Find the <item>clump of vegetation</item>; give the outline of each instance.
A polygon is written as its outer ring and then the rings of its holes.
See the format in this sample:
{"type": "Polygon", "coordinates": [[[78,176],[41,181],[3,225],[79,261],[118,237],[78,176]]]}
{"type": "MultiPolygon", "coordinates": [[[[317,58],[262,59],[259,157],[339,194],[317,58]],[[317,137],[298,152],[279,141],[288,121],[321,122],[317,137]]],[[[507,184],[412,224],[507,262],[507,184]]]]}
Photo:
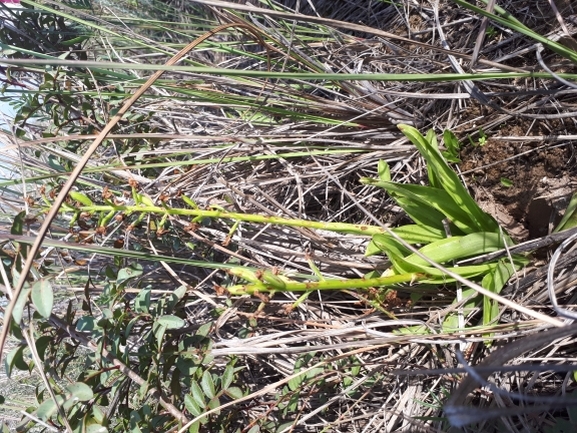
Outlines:
{"type": "MultiPolygon", "coordinates": [[[[303,16],[290,10],[299,4],[230,4],[198,1],[79,4],[23,1],[26,11],[12,14],[16,24],[0,33],[6,51],[6,94],[20,94],[12,103],[16,113],[3,138],[19,152],[3,152],[3,165],[19,175],[3,181],[2,279],[8,302],[3,332],[11,337],[3,352],[5,376],[35,383],[16,400],[0,387],[0,403],[15,430],[238,432],[447,430],[450,424],[485,431],[515,430],[516,423],[537,430],[563,428],[573,422],[572,413],[561,409],[539,419],[522,419],[523,409],[489,407],[503,400],[472,393],[491,371],[471,371],[467,364],[481,363],[495,370],[527,351],[546,360],[542,346],[574,332],[572,328],[535,333],[564,323],[551,315],[544,289],[546,270],[538,250],[570,238],[575,205],[572,201],[554,236],[523,243],[502,225],[501,216],[480,205],[483,185],[466,186],[459,170],[465,158],[491,151],[507,123],[526,119],[546,130],[572,96],[564,87],[573,74],[518,66],[523,54],[497,57],[501,45],[511,44],[513,54],[536,50],[542,62],[576,61],[575,52],[543,27],[551,21],[519,21],[512,10],[484,10],[458,0],[430,9],[380,2],[359,3],[348,22],[323,17],[340,11],[320,1],[303,16]],[[466,73],[451,55],[468,61],[476,41],[446,22],[467,22],[488,17],[492,24],[475,73],[466,73]],[[530,339],[510,342],[487,358],[499,341],[528,334],[530,339]],[[30,43],[32,33],[53,35],[37,47],[30,43]],[[525,80],[523,92],[512,97],[505,91],[525,80]],[[455,391],[453,385],[463,372],[469,374],[455,391]]],[[[543,402],[540,412],[570,404],[568,397],[546,399],[558,389],[573,390],[573,378],[553,368],[554,373],[536,373],[528,388],[524,371],[501,372],[498,377],[509,382],[509,389],[543,402]]],[[[568,253],[549,274],[557,284],[570,281],[574,257],[568,253]]],[[[548,353],[570,357],[572,345],[561,343],[548,353]]],[[[511,180],[507,190],[512,197],[520,182],[511,180]]],[[[570,290],[558,302],[572,304],[570,290]]]]}

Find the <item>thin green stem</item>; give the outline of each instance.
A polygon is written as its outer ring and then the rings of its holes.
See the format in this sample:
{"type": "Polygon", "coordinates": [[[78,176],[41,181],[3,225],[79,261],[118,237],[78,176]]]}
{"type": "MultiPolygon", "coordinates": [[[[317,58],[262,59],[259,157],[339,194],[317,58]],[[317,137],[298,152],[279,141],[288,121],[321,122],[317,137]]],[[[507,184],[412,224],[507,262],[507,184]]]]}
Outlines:
{"type": "Polygon", "coordinates": [[[415,282],[428,277],[424,274],[416,273],[405,273],[405,274],[382,277],[339,280],[329,280],[309,282],[287,282],[281,287],[263,284],[254,284],[238,285],[227,288],[230,294],[237,295],[252,294],[266,291],[299,292],[315,290],[335,290],[358,289],[365,289],[373,287],[392,287],[399,284],[415,282]]]}
{"type": "MultiPolygon", "coordinates": [[[[381,234],[386,232],[384,228],[370,225],[312,221],[254,214],[248,214],[233,212],[228,212],[224,210],[183,209],[154,206],[136,206],[95,205],[78,207],[78,211],[91,213],[94,212],[108,212],[112,211],[121,212],[129,214],[136,213],[167,214],[173,216],[188,216],[206,218],[217,218],[264,224],[271,224],[315,229],[326,230],[336,232],[347,233],[365,236],[372,236],[376,234],[381,234]]],[[[70,211],[70,208],[67,209],[63,208],[61,212],[70,211]]]]}

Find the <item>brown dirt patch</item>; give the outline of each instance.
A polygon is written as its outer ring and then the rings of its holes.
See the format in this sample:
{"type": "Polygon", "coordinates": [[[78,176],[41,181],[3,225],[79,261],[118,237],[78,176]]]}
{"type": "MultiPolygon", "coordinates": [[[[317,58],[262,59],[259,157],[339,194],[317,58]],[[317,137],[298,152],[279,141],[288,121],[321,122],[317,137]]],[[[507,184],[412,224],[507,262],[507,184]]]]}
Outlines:
{"type": "MultiPolygon", "coordinates": [[[[564,145],[545,145],[541,142],[521,143],[500,141],[489,138],[483,145],[466,144],[461,153],[462,163],[460,167],[466,176],[477,200],[485,210],[495,216],[517,241],[546,235],[558,222],[563,211],[568,197],[573,191],[573,187],[577,182],[577,169],[573,147],[568,143],[564,145]]],[[[522,125],[518,125],[512,128],[508,128],[507,135],[521,135],[522,125]]]]}

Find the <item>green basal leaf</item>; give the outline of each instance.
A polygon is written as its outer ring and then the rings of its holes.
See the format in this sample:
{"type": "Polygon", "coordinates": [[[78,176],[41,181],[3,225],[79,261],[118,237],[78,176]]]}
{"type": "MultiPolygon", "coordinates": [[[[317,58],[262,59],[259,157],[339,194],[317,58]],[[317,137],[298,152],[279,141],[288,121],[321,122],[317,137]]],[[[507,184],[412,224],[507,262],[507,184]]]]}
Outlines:
{"type": "Polygon", "coordinates": [[[428,186],[399,184],[391,182],[378,182],[373,184],[384,188],[417,224],[433,227],[439,230],[444,228],[442,221],[446,218],[450,220],[458,229],[464,233],[471,233],[481,231],[498,231],[498,227],[494,230],[483,230],[481,226],[464,207],[461,201],[455,201],[453,196],[444,190],[435,188],[428,186]]]}
{"type": "MultiPolygon", "coordinates": [[[[458,220],[451,219],[459,228],[463,229],[460,225],[468,225],[468,232],[478,231],[499,232],[499,227],[496,221],[489,215],[482,211],[463,185],[455,172],[450,168],[437,147],[432,146],[415,128],[407,125],[399,125],[399,128],[416,147],[427,162],[427,167],[434,171],[435,175],[443,189],[451,198],[451,204],[458,207],[461,213],[466,213],[466,218],[458,220]]],[[[437,208],[441,213],[442,209],[437,208]]]]}
{"type": "MultiPolygon", "coordinates": [[[[459,308],[460,314],[465,318],[475,310],[479,301],[479,297],[474,289],[463,289],[461,299],[464,300],[468,300],[459,308]]],[[[443,332],[447,332],[447,333],[459,331],[461,328],[459,322],[459,313],[449,313],[443,322],[442,328],[443,332]]],[[[458,302],[456,298],[453,304],[458,302]]]]}
{"type": "MultiPolygon", "coordinates": [[[[393,229],[391,230],[409,244],[424,244],[436,241],[447,237],[447,236],[444,230],[427,226],[415,224],[407,224],[393,229]]],[[[452,234],[458,234],[457,232],[452,234]]]]}
{"type": "Polygon", "coordinates": [[[454,163],[460,163],[459,154],[461,146],[457,138],[453,133],[453,132],[449,130],[445,130],[443,134],[443,139],[445,146],[447,150],[444,152],[442,152],[443,157],[449,162],[454,163]]]}
{"type": "Polygon", "coordinates": [[[221,380],[222,380],[222,388],[225,389],[229,388],[232,383],[234,379],[235,371],[233,364],[229,363],[225,368],[224,372],[223,372],[221,380]]]}
{"type": "MultiPolygon", "coordinates": [[[[493,271],[484,276],[482,282],[482,286],[494,293],[499,294],[502,289],[510,278],[514,275],[516,269],[508,258],[499,260],[498,264],[493,271]]],[[[499,312],[499,305],[497,301],[487,297],[483,297],[483,325],[488,325],[494,322],[498,318],[499,312]]]]}
{"type": "Polygon", "coordinates": [[[375,235],[373,236],[365,253],[366,257],[373,254],[368,254],[370,250],[376,254],[386,254],[390,261],[394,261],[398,257],[404,257],[410,254],[410,250],[406,248],[397,240],[391,236],[386,234],[379,235],[375,235]]]}
{"type": "MultiPolygon", "coordinates": [[[[36,413],[37,417],[42,420],[45,421],[49,419],[56,414],[57,410],[57,406],[51,398],[45,401],[37,408],[36,413]]],[[[58,397],[62,400],[61,396],[56,396],[58,397]]],[[[63,400],[59,403],[62,404],[63,400]]]]}
{"type": "MultiPolygon", "coordinates": [[[[436,263],[444,263],[452,261],[458,261],[463,259],[497,251],[505,247],[505,243],[500,233],[493,233],[479,232],[469,234],[465,236],[455,236],[435,241],[419,249],[419,252],[427,257],[436,263]]],[[[412,254],[406,258],[407,261],[415,264],[428,265],[428,262],[416,254],[412,254]]]]}
{"type": "Polygon", "coordinates": [[[107,428],[99,424],[95,423],[91,423],[91,424],[86,425],[84,429],[83,428],[83,433],[104,433],[109,432],[107,428]]]}

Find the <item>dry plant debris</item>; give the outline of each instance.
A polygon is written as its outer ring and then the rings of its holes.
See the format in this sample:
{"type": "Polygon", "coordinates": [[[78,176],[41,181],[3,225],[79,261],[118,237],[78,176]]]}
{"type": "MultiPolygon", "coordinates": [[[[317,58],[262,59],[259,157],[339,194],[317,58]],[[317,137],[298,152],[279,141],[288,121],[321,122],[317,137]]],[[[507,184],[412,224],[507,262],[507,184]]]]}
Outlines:
{"type": "MultiPolygon", "coordinates": [[[[195,344],[209,373],[196,373],[207,388],[233,364],[241,395],[222,387],[217,404],[184,400],[172,415],[184,425],[202,409],[216,414],[204,428],[227,431],[391,431],[448,431],[448,418],[474,422],[465,431],[544,431],[569,418],[563,404],[576,387],[570,368],[576,354],[571,331],[546,330],[543,322],[502,306],[496,323],[455,333],[443,333],[444,318],[458,310],[454,286],[422,288],[424,295],[415,301],[406,285],[388,292],[346,290],[308,294],[280,293],[228,298],[220,289],[239,281],[224,270],[241,265],[291,276],[318,274],[324,278],[361,278],[373,271],[384,272],[390,265],[383,256],[364,257],[368,236],[314,228],[173,215],[166,219],[152,213],[139,219],[128,213],[71,215],[79,200],[126,205],[142,199],[166,208],[184,208],[183,196],[200,209],[307,221],[393,227],[409,222],[390,196],[358,180],[378,177],[378,161],[387,161],[393,181],[408,184],[427,184],[427,169],[421,157],[395,126],[404,122],[422,131],[451,129],[462,142],[454,166],[476,200],[518,242],[531,241],[540,247],[527,265],[500,294],[508,300],[557,320],[545,288],[549,259],[561,238],[540,242],[558,223],[575,187],[575,87],[551,77],[489,79],[470,81],[294,80],[256,77],[248,78],[169,71],[144,95],[92,159],[77,183],[82,194],[68,200],[68,211],[50,227],[55,244],[46,243],[37,268],[54,276],[53,285],[62,298],[53,312],[95,334],[69,334],[91,348],[100,329],[85,319],[115,284],[122,285],[122,299],[137,312],[183,285],[188,294],[168,303],[187,323],[181,330],[165,322],[167,345],[195,344]],[[491,376],[490,382],[507,394],[472,379],[475,373],[456,358],[457,349],[463,351],[467,365],[515,366],[491,376]],[[535,403],[512,399],[515,392],[536,399],[539,417],[523,406],[535,403]],[[118,251],[114,265],[105,259],[97,245],[118,251]],[[444,414],[443,405],[457,388],[459,400],[444,414]],[[512,360],[499,357],[514,345],[522,347],[512,360]],[[545,339],[541,347],[522,348],[532,338],[545,339]],[[63,249],[57,241],[71,241],[82,249],[63,249]],[[422,335],[407,334],[406,329],[427,329],[422,335]],[[562,340],[548,341],[542,335],[558,335],[562,340]],[[163,260],[142,260],[142,252],[163,260]],[[229,419],[217,411],[226,404],[229,419]],[[71,302],[66,291],[79,292],[71,302]],[[548,365],[542,372],[532,364],[548,365]],[[477,419],[473,408],[486,415],[477,419]]],[[[543,71],[543,63],[557,74],[575,72],[575,64],[517,32],[490,20],[474,71],[469,68],[482,17],[452,2],[318,1],[269,2],[277,11],[263,14],[264,2],[227,2],[215,1],[164,2],[183,25],[192,23],[206,30],[238,19],[259,30],[273,51],[239,30],[217,35],[190,56],[191,61],[210,67],[265,72],[427,74],[543,71]]],[[[20,252],[14,245],[30,244],[47,207],[91,141],[118,109],[123,100],[143,83],[119,85],[109,76],[93,78],[84,72],[43,74],[42,86],[55,91],[44,101],[27,100],[66,122],[30,122],[26,115],[16,119],[14,135],[5,137],[21,152],[1,154],[8,165],[15,162],[27,180],[28,216],[4,253],[11,258],[20,252]],[[59,101],[57,94],[64,82],[78,93],[59,101]],[[83,102],[99,108],[84,111],[83,102]]],[[[108,33],[87,48],[88,60],[164,64],[170,42],[186,44],[192,39],[178,30],[150,30],[131,25],[129,4],[115,20],[105,6],[100,14],[115,32],[124,31],[135,40],[167,51],[149,51],[141,45],[118,47],[108,33]]],[[[574,32],[574,4],[556,0],[557,14],[548,1],[509,1],[498,4],[540,35],[562,41],[574,32]]],[[[575,253],[568,249],[557,263],[555,278],[558,303],[569,309],[574,302],[575,253]]],[[[20,210],[22,190],[6,184],[2,205],[8,215],[20,210]]],[[[116,360],[130,365],[135,382],[148,371],[134,359],[116,360]]],[[[32,63],[16,75],[21,82],[40,76],[32,63]]],[[[54,335],[63,340],[67,324],[51,319],[54,335]]],[[[122,344],[138,348],[138,328],[122,344]]],[[[475,309],[465,319],[472,325],[480,310],[475,309]]],[[[134,68],[135,76],[149,76],[134,68]]]]}

